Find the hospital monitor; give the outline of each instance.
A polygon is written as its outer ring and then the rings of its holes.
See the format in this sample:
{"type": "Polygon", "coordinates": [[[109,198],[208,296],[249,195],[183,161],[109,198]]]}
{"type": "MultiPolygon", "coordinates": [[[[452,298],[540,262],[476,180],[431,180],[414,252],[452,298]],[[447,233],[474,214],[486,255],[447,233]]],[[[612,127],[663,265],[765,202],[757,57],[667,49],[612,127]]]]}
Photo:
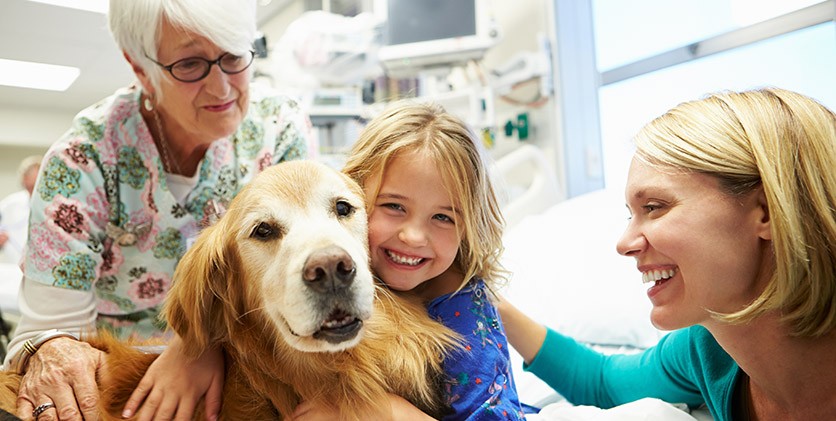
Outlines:
{"type": "Polygon", "coordinates": [[[481,58],[487,50],[499,41],[499,31],[490,14],[488,0],[380,0],[375,3],[376,11],[386,19],[383,44],[378,53],[378,57],[388,72],[419,71],[423,68],[456,64],[481,58]]]}

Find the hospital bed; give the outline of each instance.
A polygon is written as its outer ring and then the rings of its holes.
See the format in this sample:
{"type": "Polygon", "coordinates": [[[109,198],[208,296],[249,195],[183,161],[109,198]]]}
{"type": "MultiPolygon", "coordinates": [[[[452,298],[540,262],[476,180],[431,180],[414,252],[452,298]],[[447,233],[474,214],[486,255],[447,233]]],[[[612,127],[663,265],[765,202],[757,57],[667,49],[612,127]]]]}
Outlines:
{"type": "MultiPolygon", "coordinates": [[[[553,170],[544,160],[542,151],[531,145],[525,145],[496,161],[495,179],[505,201],[502,207],[508,223],[504,237],[503,265],[511,272],[510,282],[500,292],[516,306],[538,321],[604,352],[636,352],[655,344],[663,334],[650,324],[649,315],[651,307],[634,260],[617,254],[616,244],[628,221],[622,191],[604,189],[561,201],[553,170]]],[[[540,407],[561,403],[565,405],[565,400],[532,374],[522,371],[522,358],[512,349],[513,372],[522,402],[540,407]]],[[[686,419],[711,420],[707,410],[697,410],[686,419]]],[[[634,405],[638,411],[657,411],[659,406],[634,405]]],[[[626,414],[619,414],[616,419],[631,419],[626,414]]],[[[658,417],[649,419],[671,419],[659,413],[658,417]]],[[[591,418],[575,417],[560,420],[591,418]]],[[[603,414],[594,419],[604,419],[603,414]]]]}

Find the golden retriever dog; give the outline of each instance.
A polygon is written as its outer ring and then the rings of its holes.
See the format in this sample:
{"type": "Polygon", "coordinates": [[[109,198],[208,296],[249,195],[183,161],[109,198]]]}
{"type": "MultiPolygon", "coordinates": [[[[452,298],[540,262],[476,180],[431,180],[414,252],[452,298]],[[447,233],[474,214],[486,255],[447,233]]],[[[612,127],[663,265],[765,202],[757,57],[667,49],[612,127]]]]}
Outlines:
{"type": "MultiPolygon", "coordinates": [[[[345,175],[313,161],[293,161],[266,169],[241,190],[218,223],[205,229],[179,263],[163,311],[169,325],[183,338],[189,355],[196,356],[216,345],[225,351],[227,369],[221,420],[262,420],[287,418],[302,400],[337,410],[343,419],[360,419],[364,413],[387,407],[386,393],[398,394],[431,415],[440,416],[446,406],[440,399],[441,362],[446,354],[457,346],[457,335],[429,317],[422,304],[378,286],[370,273],[367,240],[367,220],[362,189],[345,175]]],[[[122,408],[154,357],[125,344],[101,335],[90,342],[108,353],[106,368],[99,378],[103,419],[119,419],[122,408]]],[[[14,413],[19,376],[5,372],[0,379],[0,407],[14,413]]]]}

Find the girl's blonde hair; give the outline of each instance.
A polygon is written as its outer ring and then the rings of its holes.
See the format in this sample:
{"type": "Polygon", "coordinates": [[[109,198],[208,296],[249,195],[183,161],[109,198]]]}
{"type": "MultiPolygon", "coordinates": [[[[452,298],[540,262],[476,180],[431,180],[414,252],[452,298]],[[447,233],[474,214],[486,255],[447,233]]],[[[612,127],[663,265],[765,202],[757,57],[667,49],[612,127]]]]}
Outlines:
{"type": "MultiPolygon", "coordinates": [[[[492,184],[476,138],[464,122],[446,112],[441,106],[431,103],[422,103],[405,100],[393,104],[369,123],[352,149],[343,171],[365,188],[370,181],[379,189],[387,164],[397,155],[417,151],[427,154],[436,164],[444,180],[450,196],[461,209],[456,209],[461,215],[456,222],[462,232],[456,262],[464,272],[463,285],[474,276],[482,278],[493,289],[506,276],[499,260],[503,250],[502,237],[504,222],[492,184]]],[[[368,201],[367,206],[370,215],[374,199],[368,201]]],[[[373,191],[371,197],[376,197],[379,191],[373,191]]]]}
{"type": "Polygon", "coordinates": [[[762,294],[743,310],[730,314],[715,314],[719,319],[734,323],[744,323],[768,311],[779,310],[795,335],[813,337],[831,332],[836,326],[836,170],[836,114],[814,100],[796,93],[773,88],[752,91],[716,93],[701,100],[681,104],[645,126],[635,138],[637,157],[648,164],[683,169],[716,177],[730,196],[745,195],[762,185],[766,197],[772,233],[772,248],[775,258],[775,271],[762,294]]]}

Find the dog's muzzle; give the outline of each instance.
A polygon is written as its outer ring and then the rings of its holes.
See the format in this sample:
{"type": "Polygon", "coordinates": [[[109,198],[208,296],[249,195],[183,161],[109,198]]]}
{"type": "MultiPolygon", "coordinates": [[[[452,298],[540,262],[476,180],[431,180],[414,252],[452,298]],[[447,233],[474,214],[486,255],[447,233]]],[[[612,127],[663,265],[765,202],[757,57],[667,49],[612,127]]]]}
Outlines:
{"type": "MultiPolygon", "coordinates": [[[[353,282],[357,271],[353,259],[345,250],[337,246],[330,246],[313,252],[306,260],[303,271],[303,278],[305,285],[320,296],[331,297],[327,300],[345,298],[352,295],[348,290],[353,282]]],[[[330,312],[326,320],[318,331],[313,334],[314,338],[333,343],[338,343],[353,339],[361,329],[363,322],[358,318],[349,312],[340,308],[338,303],[330,312]]]]}

